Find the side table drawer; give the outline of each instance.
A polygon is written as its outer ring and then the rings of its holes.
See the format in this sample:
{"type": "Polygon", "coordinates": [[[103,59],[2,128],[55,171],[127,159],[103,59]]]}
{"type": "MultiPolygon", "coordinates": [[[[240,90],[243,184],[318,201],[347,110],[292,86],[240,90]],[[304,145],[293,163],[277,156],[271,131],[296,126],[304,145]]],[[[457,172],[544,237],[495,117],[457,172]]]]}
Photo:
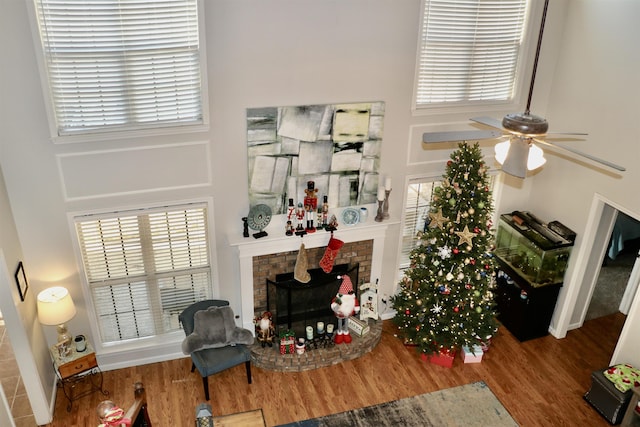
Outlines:
{"type": "Polygon", "coordinates": [[[59,370],[60,376],[64,379],[77,374],[96,367],[98,367],[95,353],[93,352],[75,360],[59,366],[59,370]]]}

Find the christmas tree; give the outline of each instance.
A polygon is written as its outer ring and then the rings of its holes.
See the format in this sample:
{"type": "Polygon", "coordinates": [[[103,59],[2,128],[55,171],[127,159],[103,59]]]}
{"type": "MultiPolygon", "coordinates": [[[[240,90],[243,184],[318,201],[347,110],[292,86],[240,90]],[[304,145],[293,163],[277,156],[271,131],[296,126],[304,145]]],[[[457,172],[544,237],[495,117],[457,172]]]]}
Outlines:
{"type": "Polygon", "coordinates": [[[497,329],[493,291],[495,284],[494,277],[493,240],[491,215],[492,211],[492,200],[487,171],[478,144],[471,146],[461,142],[448,161],[441,185],[435,188],[430,208],[428,226],[419,236],[419,243],[410,254],[411,264],[399,285],[399,290],[392,299],[396,314],[394,321],[406,343],[418,346],[419,350],[427,355],[479,344],[494,334],[497,329]]]}

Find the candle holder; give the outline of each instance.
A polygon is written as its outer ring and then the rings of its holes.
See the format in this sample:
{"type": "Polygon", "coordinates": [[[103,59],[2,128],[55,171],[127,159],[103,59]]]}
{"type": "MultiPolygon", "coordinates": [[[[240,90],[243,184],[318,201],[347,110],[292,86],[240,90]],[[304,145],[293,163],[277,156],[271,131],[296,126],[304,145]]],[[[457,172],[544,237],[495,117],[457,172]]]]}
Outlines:
{"type": "Polygon", "coordinates": [[[391,190],[392,189],[386,190],[385,191],[385,197],[383,205],[383,218],[385,219],[389,219],[390,217],[388,210],[389,212],[389,197],[391,190]]]}
{"type": "Polygon", "coordinates": [[[382,222],[384,217],[383,214],[383,205],[384,201],[383,200],[379,200],[378,203],[377,216],[376,214],[375,221],[378,222],[382,222]]]}

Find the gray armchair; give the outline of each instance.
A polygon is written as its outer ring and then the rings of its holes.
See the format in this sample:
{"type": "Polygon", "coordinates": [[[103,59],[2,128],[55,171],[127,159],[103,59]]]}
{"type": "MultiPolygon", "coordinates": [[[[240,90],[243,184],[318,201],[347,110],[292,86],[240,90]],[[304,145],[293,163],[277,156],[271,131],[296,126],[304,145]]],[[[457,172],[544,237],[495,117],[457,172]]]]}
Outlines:
{"type": "Polygon", "coordinates": [[[251,353],[247,345],[253,343],[254,337],[250,331],[236,326],[233,314],[228,302],[224,300],[205,300],[192,304],[181,312],[179,318],[186,335],[181,348],[185,354],[190,354],[192,361],[191,373],[197,368],[202,377],[206,401],[210,400],[208,378],[209,376],[245,362],[248,383],[251,384],[251,353]]]}

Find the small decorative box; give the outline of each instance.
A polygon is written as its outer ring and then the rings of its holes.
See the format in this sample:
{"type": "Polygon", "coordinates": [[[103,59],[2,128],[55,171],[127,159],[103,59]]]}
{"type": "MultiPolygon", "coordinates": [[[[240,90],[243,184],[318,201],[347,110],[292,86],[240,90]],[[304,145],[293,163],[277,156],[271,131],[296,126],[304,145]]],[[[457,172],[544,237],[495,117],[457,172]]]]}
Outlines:
{"type": "Polygon", "coordinates": [[[284,355],[285,354],[295,354],[295,332],[288,330],[280,333],[279,337],[280,339],[280,353],[284,355]]]}
{"type": "Polygon", "coordinates": [[[360,336],[364,336],[369,332],[370,328],[368,324],[367,320],[361,320],[351,315],[348,320],[348,328],[353,331],[355,335],[360,336]]]}
{"type": "Polygon", "coordinates": [[[462,347],[461,354],[464,363],[480,363],[482,359],[483,353],[482,347],[479,345],[473,345],[472,347],[464,346],[462,347]]]}

